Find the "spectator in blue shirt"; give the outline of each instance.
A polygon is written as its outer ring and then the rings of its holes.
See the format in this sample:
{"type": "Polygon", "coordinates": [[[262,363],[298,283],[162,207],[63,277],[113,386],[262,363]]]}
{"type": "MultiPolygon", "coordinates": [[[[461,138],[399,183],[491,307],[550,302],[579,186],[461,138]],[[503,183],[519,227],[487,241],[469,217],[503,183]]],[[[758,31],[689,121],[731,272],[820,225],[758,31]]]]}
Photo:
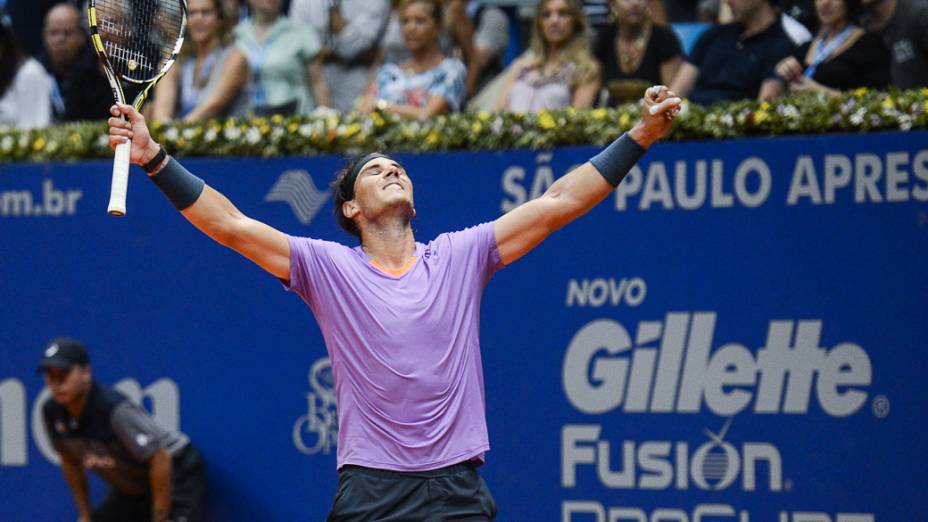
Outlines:
{"type": "Polygon", "coordinates": [[[777,12],[768,0],[728,0],[735,22],[708,29],[698,40],[691,54],[676,75],[671,85],[672,90],[696,103],[706,105],[725,100],[756,99],[769,100],[776,96],[780,88],[775,71],[776,64],[791,54],[795,46],[783,29],[777,12]]]}

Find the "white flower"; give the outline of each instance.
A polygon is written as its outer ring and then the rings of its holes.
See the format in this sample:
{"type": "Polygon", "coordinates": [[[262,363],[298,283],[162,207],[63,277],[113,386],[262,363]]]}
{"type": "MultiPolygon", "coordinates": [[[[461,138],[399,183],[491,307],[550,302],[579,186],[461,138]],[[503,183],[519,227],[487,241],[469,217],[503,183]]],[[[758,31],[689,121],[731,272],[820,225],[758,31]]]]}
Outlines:
{"type": "Polygon", "coordinates": [[[310,137],[313,131],[313,125],[307,123],[303,123],[305,124],[300,125],[298,129],[298,133],[303,137],[307,138],[310,137]]]}
{"type": "Polygon", "coordinates": [[[210,128],[205,132],[204,136],[204,140],[207,142],[212,142],[216,139],[217,135],[217,133],[215,129],[214,128],[210,128]]]}
{"type": "Polygon", "coordinates": [[[849,119],[852,124],[856,126],[860,126],[863,122],[866,114],[866,110],[862,107],[861,107],[851,115],[849,119]]]}
{"type": "Polygon", "coordinates": [[[197,130],[194,128],[185,128],[182,134],[185,139],[190,140],[194,139],[196,136],[197,130]]]}
{"type": "Polygon", "coordinates": [[[228,140],[237,140],[241,136],[241,132],[238,127],[234,126],[225,129],[223,132],[224,137],[228,140]]]}
{"type": "Polygon", "coordinates": [[[7,135],[0,141],[0,148],[5,152],[11,151],[14,144],[14,140],[11,136],[7,135]]]}
{"type": "Polygon", "coordinates": [[[95,147],[102,148],[108,147],[108,135],[104,134],[102,134],[97,136],[95,147]]]}
{"type": "Polygon", "coordinates": [[[259,130],[254,127],[250,127],[246,133],[245,139],[248,144],[255,145],[261,141],[261,134],[259,130]]]}
{"type": "Polygon", "coordinates": [[[777,113],[786,118],[794,119],[800,117],[800,111],[796,106],[792,105],[782,105],[777,108],[777,113]]]}
{"type": "Polygon", "coordinates": [[[18,147],[21,148],[27,148],[29,145],[29,140],[28,135],[24,134],[22,135],[21,135],[18,141],[18,147]]]}
{"type": "Polygon", "coordinates": [[[721,124],[730,127],[734,125],[734,119],[730,114],[726,113],[721,116],[719,120],[721,124]]]}
{"type": "Polygon", "coordinates": [[[169,127],[164,134],[165,139],[169,141],[175,141],[179,138],[179,133],[176,127],[169,127]]]}
{"type": "Polygon", "coordinates": [[[275,127],[271,132],[271,138],[274,139],[278,139],[285,135],[286,133],[285,129],[281,127],[275,127]]]}

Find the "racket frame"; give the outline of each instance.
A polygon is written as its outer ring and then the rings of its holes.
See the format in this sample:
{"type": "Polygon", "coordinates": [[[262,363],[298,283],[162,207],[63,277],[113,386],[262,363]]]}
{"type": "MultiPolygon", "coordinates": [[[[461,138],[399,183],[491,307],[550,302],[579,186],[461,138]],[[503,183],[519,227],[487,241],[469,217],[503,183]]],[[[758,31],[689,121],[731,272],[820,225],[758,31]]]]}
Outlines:
{"type": "MultiPolygon", "coordinates": [[[[121,80],[138,85],[146,85],[134,99],[132,105],[136,111],[140,110],[142,105],[153,87],[173,66],[182,47],[187,23],[187,0],[177,0],[180,7],[181,21],[179,36],[174,46],[170,58],[166,60],[156,75],[149,80],[138,80],[117,74],[106,52],[105,45],[99,31],[96,6],[96,0],[89,0],[87,9],[88,25],[92,44],[98,55],[111,88],[115,102],[123,104],[127,103],[121,80]]],[[[131,140],[117,145],[115,151],[108,213],[115,216],[123,216],[126,212],[126,197],[131,145],[131,140]]]]}

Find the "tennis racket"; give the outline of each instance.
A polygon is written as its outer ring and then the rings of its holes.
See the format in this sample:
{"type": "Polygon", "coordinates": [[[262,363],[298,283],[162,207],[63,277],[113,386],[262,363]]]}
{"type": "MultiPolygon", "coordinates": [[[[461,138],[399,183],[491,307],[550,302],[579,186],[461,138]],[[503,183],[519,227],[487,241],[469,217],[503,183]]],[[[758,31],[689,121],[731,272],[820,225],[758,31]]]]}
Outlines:
{"type": "MultiPolygon", "coordinates": [[[[132,105],[138,110],[153,87],[166,73],[173,64],[181,48],[186,24],[186,0],[90,0],[87,13],[91,38],[112,89],[115,100],[120,103],[126,103],[123,81],[140,89],[132,105]]],[[[112,175],[111,190],[108,213],[121,217],[126,211],[126,197],[130,156],[130,142],[116,146],[112,175]]]]}

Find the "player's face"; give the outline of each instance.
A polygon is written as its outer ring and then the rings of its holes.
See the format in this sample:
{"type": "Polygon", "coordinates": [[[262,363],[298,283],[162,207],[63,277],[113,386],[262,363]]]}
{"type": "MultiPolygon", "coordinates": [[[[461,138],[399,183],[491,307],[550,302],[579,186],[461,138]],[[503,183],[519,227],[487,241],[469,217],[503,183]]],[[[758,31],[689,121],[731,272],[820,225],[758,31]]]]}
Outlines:
{"type": "Polygon", "coordinates": [[[50,368],[44,371],[45,382],[52,394],[52,398],[56,403],[64,405],[68,404],[80,398],[88,389],[90,382],[90,372],[89,367],[83,367],[76,365],[68,369],[50,368]]]}
{"type": "Polygon", "coordinates": [[[385,211],[399,207],[413,211],[413,185],[404,168],[394,160],[387,158],[376,158],[371,160],[361,169],[355,183],[355,196],[354,201],[365,215],[373,217],[385,211]]]}

